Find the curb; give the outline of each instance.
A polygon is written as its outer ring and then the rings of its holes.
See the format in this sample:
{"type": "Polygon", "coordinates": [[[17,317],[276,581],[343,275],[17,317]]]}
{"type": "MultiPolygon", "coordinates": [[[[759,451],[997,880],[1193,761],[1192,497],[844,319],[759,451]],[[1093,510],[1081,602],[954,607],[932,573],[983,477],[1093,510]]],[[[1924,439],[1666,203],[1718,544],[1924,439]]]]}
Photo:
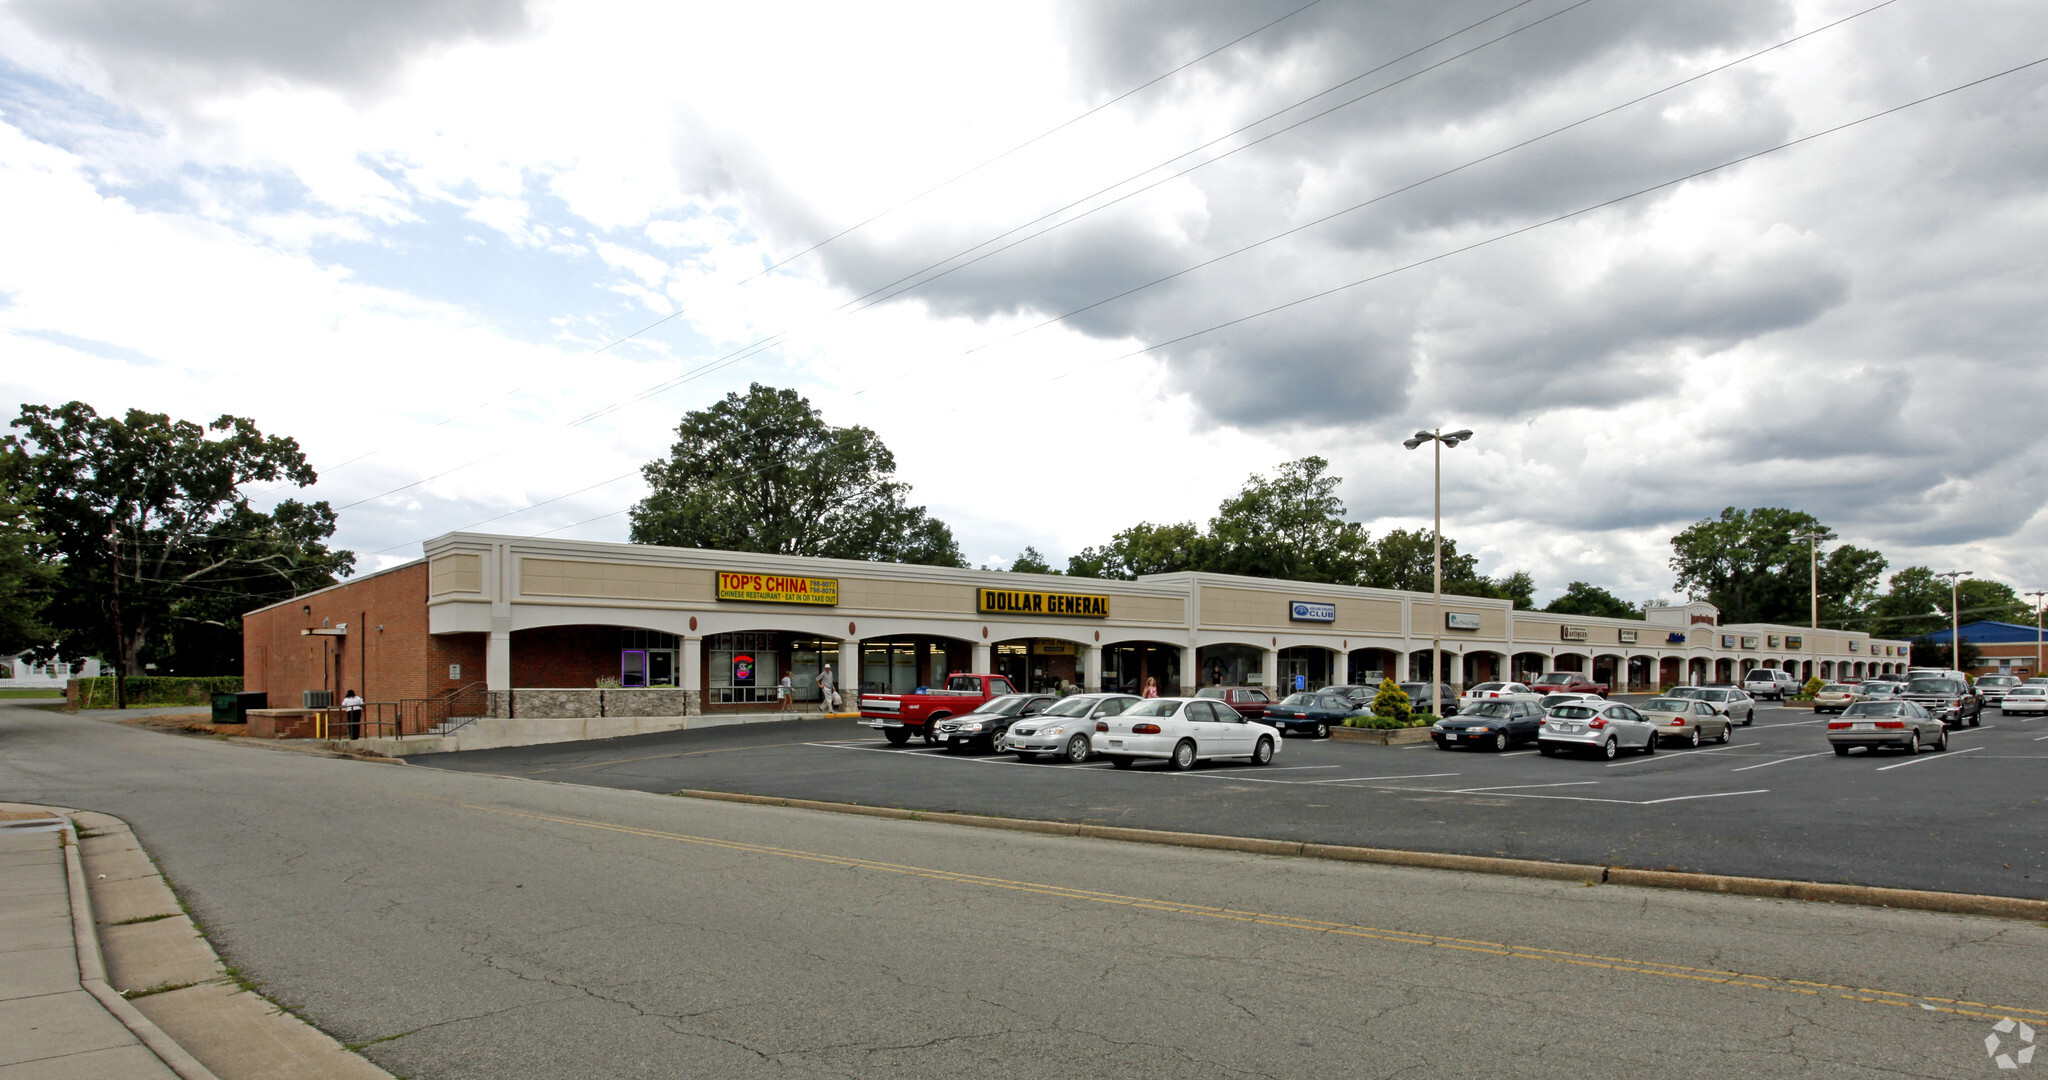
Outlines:
{"type": "Polygon", "coordinates": [[[104,960],[99,944],[83,867],[80,846],[72,811],[51,809],[63,817],[64,849],[71,917],[81,986],[182,1080],[219,1080],[215,1073],[206,1068],[139,1011],[107,982],[104,960]]]}
{"type": "Polygon", "coordinates": [[[940,812],[704,790],[684,789],[671,796],[1043,834],[1292,857],[1481,873],[1585,884],[1618,885],[2048,922],[2048,901],[1996,896],[1608,866],[1352,846],[940,812]]]}

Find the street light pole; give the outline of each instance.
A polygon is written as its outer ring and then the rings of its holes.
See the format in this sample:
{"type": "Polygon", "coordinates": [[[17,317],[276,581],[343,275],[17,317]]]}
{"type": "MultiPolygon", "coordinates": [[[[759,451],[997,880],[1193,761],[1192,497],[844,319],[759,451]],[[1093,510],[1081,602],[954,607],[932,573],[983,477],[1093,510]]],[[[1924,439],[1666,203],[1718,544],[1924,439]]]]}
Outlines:
{"type": "Polygon", "coordinates": [[[1431,696],[1434,711],[1440,716],[1444,715],[1444,704],[1440,699],[1445,683],[1442,676],[1442,632],[1445,621],[1442,602],[1441,471],[1441,455],[1444,447],[1454,447],[1473,437],[1473,431],[1465,429],[1446,434],[1439,429],[1417,432],[1403,444],[1408,450],[1416,449],[1425,442],[1434,443],[1435,468],[1434,473],[1434,521],[1433,534],[1434,556],[1433,592],[1435,613],[1432,637],[1431,696]]]}
{"type": "Polygon", "coordinates": [[[1793,541],[1807,541],[1810,545],[1811,603],[1811,625],[1814,630],[1818,630],[1818,588],[1817,565],[1817,545],[1822,540],[1830,537],[1824,530],[1814,530],[1809,532],[1792,536],[1793,541]]]}
{"type": "Polygon", "coordinates": [[[2037,612],[2037,662],[2032,674],[2037,677],[2043,674],[2044,661],[2043,656],[2044,652],[2043,641],[2043,624],[2044,598],[2048,598],[2048,591],[2040,590],[2034,590],[2024,594],[2036,598],[2037,612]]]}
{"type": "Polygon", "coordinates": [[[1951,613],[1952,623],[1951,656],[1953,670],[1960,672],[1964,670],[1961,664],[1959,621],[1959,582],[1961,578],[1974,575],[1972,571],[1948,571],[1934,574],[1933,576],[1947,578],[1951,584],[1952,594],[1951,613]]]}

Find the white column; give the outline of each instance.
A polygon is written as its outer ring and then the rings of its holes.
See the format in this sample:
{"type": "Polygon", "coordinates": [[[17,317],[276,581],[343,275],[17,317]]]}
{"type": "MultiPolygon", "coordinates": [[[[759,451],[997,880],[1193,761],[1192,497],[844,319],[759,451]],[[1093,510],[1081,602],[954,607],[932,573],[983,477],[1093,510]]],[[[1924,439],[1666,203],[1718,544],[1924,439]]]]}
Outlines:
{"type": "Polygon", "coordinates": [[[972,645],[972,672],[980,674],[991,673],[991,646],[985,642],[972,645]]]}
{"type": "MultiPolygon", "coordinates": [[[[1180,660],[1179,683],[1178,691],[1183,694],[1192,694],[1199,685],[1199,673],[1197,669],[1197,649],[1192,646],[1183,646],[1179,648],[1180,660]]],[[[1164,689],[1162,684],[1162,694],[1164,689]]]]}
{"type": "Polygon", "coordinates": [[[1460,651],[1449,651],[1447,655],[1445,662],[1449,679],[1450,688],[1449,692],[1452,697],[1458,697],[1463,691],[1464,654],[1460,651]]]}
{"type": "Polygon", "coordinates": [[[698,635],[682,635],[680,641],[680,684],[686,693],[686,715],[703,715],[703,638],[698,635]]]}
{"type": "Polygon", "coordinates": [[[1291,692],[1291,687],[1283,687],[1279,685],[1279,655],[1277,649],[1261,649],[1261,669],[1262,687],[1277,698],[1291,692]]]}
{"type": "Polygon", "coordinates": [[[487,691],[505,691],[511,689],[511,659],[509,630],[494,627],[489,633],[484,674],[487,691]]]}
{"type": "Polygon", "coordinates": [[[854,711],[858,709],[861,679],[860,660],[860,644],[858,640],[845,640],[840,643],[839,660],[835,672],[836,689],[842,700],[842,711],[854,711]]]}
{"type": "Polygon", "coordinates": [[[1092,693],[1100,690],[1102,682],[1102,662],[1103,656],[1101,647],[1096,645],[1085,646],[1083,661],[1083,691],[1092,693]]]}
{"type": "Polygon", "coordinates": [[[1333,685],[1351,685],[1350,670],[1350,660],[1349,653],[1341,650],[1332,650],[1332,658],[1330,667],[1331,677],[1329,682],[1333,685]]]}

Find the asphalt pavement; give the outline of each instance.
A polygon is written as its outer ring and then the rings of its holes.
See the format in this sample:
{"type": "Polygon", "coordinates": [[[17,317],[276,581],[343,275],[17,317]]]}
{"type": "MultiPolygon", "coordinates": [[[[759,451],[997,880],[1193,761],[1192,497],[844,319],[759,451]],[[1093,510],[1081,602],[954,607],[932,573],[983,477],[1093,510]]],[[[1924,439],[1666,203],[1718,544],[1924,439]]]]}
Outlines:
{"type": "Polygon", "coordinates": [[[1101,760],[1082,765],[1019,762],[1014,755],[957,754],[917,744],[897,749],[853,721],[805,721],[414,758],[420,765],[657,792],[700,789],[900,807],[1327,843],[2038,898],[2048,891],[2048,719],[1987,715],[1981,727],[1956,730],[1947,752],[1831,754],[1824,737],[1825,715],[1760,704],[1754,725],[1738,728],[1731,743],[1621,757],[1614,761],[1429,746],[1386,747],[1289,737],[1271,766],[1215,761],[1183,774],[1153,764],[1117,771],[1101,760]]]}
{"type": "MultiPolygon", "coordinates": [[[[1145,784],[1175,800],[1325,790],[1333,808],[1355,782],[1308,786],[1275,769],[1258,781],[1023,767],[777,742],[790,734],[732,729],[721,744],[651,745],[592,769],[570,759],[533,779],[312,757],[0,706],[0,798],[97,809],[127,819],[232,966],[396,1075],[437,1078],[1213,1076],[1520,1077],[1996,1075],[2048,1017],[2048,928],[2022,922],[1125,844],[674,798],[588,784],[586,773],[659,767],[663,753],[687,752],[740,776],[760,772],[746,738],[825,777],[868,760],[925,783],[1007,787],[1010,774],[1145,784]]],[[[1471,787],[1474,768],[1523,769],[1529,761],[1391,749],[1356,761],[1458,761],[1456,782],[1471,787]]],[[[1352,747],[1289,742],[1281,765],[1338,764],[1352,747]]],[[[1465,807],[1474,796],[1436,793],[1442,807],[1465,807]]],[[[1599,776],[1610,791],[1639,782],[1599,776]]]]}

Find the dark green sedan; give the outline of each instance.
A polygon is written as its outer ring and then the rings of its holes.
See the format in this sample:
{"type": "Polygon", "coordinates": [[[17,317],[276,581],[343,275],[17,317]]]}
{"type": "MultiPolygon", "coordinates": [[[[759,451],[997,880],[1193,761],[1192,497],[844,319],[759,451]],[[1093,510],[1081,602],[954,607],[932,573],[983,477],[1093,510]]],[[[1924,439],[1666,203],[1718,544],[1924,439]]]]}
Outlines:
{"type": "Polygon", "coordinates": [[[1365,707],[1341,694],[1324,691],[1293,693],[1266,709],[1262,722],[1279,729],[1283,733],[1308,733],[1318,738],[1327,738],[1331,727],[1341,725],[1346,718],[1367,711],[1365,707]]]}
{"type": "Polygon", "coordinates": [[[1440,750],[1462,745],[1504,752],[1516,743],[1531,742],[1537,738],[1545,715],[1537,703],[1520,701],[1482,701],[1470,705],[1457,715],[1440,720],[1431,727],[1432,738],[1440,750]]]}

